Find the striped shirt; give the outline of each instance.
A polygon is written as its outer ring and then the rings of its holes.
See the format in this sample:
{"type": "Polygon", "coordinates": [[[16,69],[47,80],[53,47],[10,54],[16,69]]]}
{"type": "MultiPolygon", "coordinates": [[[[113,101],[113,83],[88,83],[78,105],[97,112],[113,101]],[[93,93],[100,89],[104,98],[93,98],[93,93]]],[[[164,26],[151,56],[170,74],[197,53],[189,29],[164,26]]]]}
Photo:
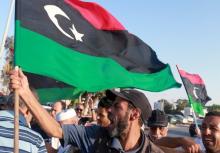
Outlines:
{"type": "MultiPolygon", "coordinates": [[[[47,152],[44,141],[41,135],[34,131],[29,128],[28,127],[25,119],[20,113],[19,118],[19,153],[45,153],[47,152]]],[[[9,153],[13,152],[14,148],[13,146],[14,144],[14,112],[12,111],[0,111],[0,153],[9,153]]]]}

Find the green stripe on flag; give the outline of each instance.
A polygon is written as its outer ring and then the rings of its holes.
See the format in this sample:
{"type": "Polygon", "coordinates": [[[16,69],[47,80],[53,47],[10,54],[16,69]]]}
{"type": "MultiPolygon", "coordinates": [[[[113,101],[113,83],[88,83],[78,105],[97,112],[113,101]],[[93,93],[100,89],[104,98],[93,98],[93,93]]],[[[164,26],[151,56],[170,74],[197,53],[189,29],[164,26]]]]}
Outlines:
{"type": "Polygon", "coordinates": [[[189,97],[190,105],[191,103],[194,111],[195,112],[200,115],[204,116],[205,114],[204,115],[204,110],[202,109],[204,109],[201,103],[199,102],[194,101],[191,95],[189,95],[189,97]]]}
{"type": "Polygon", "coordinates": [[[76,88],[48,88],[44,89],[38,89],[36,90],[38,95],[40,99],[41,104],[46,104],[47,102],[51,102],[53,103],[57,101],[58,100],[64,99],[68,99],[72,100],[78,98],[79,96],[82,92],[82,91],[76,88]]]}

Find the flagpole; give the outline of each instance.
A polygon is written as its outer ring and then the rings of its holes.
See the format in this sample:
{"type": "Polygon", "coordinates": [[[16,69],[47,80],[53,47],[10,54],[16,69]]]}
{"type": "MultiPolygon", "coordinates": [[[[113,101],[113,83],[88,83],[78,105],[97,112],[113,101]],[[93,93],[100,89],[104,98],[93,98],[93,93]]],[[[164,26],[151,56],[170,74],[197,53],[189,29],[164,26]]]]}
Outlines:
{"type": "MultiPolygon", "coordinates": [[[[19,153],[19,96],[17,90],[15,90],[15,91],[14,95],[15,93],[14,106],[14,153],[19,153]]],[[[17,72],[18,74],[18,68],[16,65],[15,69],[17,72]]]]}
{"type": "Polygon", "coordinates": [[[0,58],[1,60],[2,56],[4,49],[6,38],[7,37],[10,24],[12,15],[15,2],[15,0],[11,0],[10,8],[9,15],[8,16],[6,25],[2,40],[0,48],[0,58]]]}
{"type": "Polygon", "coordinates": [[[191,101],[190,100],[188,90],[187,92],[186,87],[182,78],[179,72],[179,69],[177,65],[176,66],[176,67],[178,71],[178,73],[181,79],[185,90],[187,94],[188,99],[190,103],[191,107],[193,111],[192,114],[193,112],[193,117],[195,122],[196,128],[200,128],[198,126],[197,120],[193,106],[191,101]]]}

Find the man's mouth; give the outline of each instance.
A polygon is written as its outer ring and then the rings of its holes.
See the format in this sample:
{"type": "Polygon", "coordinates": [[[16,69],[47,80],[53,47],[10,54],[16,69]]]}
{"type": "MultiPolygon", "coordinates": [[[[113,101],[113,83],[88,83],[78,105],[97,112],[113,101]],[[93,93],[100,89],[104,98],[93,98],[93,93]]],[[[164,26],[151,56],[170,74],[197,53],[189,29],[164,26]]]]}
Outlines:
{"type": "Polygon", "coordinates": [[[207,139],[203,139],[203,143],[204,143],[208,144],[213,143],[212,139],[211,139],[205,138],[207,139]]]}

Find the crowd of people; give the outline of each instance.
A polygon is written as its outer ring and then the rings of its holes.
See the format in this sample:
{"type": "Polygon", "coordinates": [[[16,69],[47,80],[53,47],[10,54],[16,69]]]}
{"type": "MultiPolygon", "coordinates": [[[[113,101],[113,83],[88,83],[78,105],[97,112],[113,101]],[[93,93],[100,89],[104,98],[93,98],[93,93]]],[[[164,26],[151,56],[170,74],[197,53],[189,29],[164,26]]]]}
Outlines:
{"type": "MultiPolygon", "coordinates": [[[[97,108],[92,95],[88,95],[85,99],[86,103],[78,103],[74,106],[70,106],[64,101],[56,101],[49,112],[42,107],[34,91],[30,89],[27,78],[20,69],[18,71],[14,70],[10,72],[10,86],[12,90],[17,90],[20,98],[19,108],[20,112],[19,121],[19,152],[41,152],[76,153],[96,153],[160,153],[203,153],[220,153],[220,112],[211,112],[207,113],[202,123],[201,134],[202,146],[189,137],[168,137],[168,119],[165,113],[160,110],[152,110],[151,106],[147,98],[142,92],[131,89],[124,89],[119,91],[113,90],[107,90],[105,96],[98,101],[97,108]]],[[[14,129],[13,124],[14,117],[13,106],[13,94],[8,98],[1,102],[0,109],[0,152],[13,152],[13,133],[14,129]]]]}

